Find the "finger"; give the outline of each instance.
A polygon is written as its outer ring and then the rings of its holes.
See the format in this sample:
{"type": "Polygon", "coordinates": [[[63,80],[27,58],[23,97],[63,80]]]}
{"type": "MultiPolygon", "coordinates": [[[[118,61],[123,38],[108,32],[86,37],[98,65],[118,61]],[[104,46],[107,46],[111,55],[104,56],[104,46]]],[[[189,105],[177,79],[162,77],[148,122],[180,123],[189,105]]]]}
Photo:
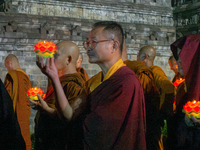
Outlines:
{"type": "Polygon", "coordinates": [[[38,102],[34,101],[30,99],[29,100],[32,104],[37,105],[38,102]]]}
{"type": "Polygon", "coordinates": [[[36,55],[36,63],[39,68],[40,66],[40,59],[38,55],[36,55]]]}
{"type": "Polygon", "coordinates": [[[40,102],[43,101],[44,101],[40,95],[39,94],[37,95],[40,102]]]}
{"type": "Polygon", "coordinates": [[[43,57],[41,55],[40,58],[40,63],[42,68],[44,68],[45,64],[44,66],[43,60],[43,57]]]}
{"type": "Polygon", "coordinates": [[[49,60],[50,62],[49,58],[47,58],[45,63],[47,68],[48,66],[49,68],[49,63],[50,65],[49,60]]]}

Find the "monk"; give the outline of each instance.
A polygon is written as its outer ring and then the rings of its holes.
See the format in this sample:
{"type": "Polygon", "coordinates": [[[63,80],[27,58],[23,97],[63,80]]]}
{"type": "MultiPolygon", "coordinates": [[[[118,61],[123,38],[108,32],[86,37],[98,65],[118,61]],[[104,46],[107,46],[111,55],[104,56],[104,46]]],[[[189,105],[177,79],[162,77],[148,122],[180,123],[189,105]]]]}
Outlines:
{"type": "Polygon", "coordinates": [[[200,50],[199,46],[200,42],[200,35],[196,34],[190,34],[192,35],[185,36],[177,40],[173,43],[171,45],[171,49],[174,56],[177,61],[180,74],[185,76],[185,83],[178,87],[177,92],[176,100],[177,104],[177,108],[176,112],[173,117],[174,122],[173,127],[174,125],[174,130],[170,130],[171,134],[169,138],[171,147],[170,146],[171,150],[193,150],[200,149],[200,142],[199,119],[196,119],[192,114],[190,119],[186,114],[182,112],[183,106],[189,101],[198,100],[196,101],[200,100],[200,60],[199,62],[200,54],[200,50]]]}
{"type": "MultiPolygon", "coordinates": [[[[36,137],[35,149],[42,150],[42,149],[61,150],[65,149],[72,150],[81,150],[83,145],[81,140],[82,138],[82,129],[80,125],[81,118],[78,117],[72,120],[70,123],[65,120],[63,116],[60,112],[60,108],[56,102],[60,95],[58,95],[54,88],[55,86],[54,82],[51,82],[52,84],[47,90],[45,101],[39,97],[41,102],[33,102],[39,110],[37,114],[35,119],[36,123],[35,133],[36,137]]],[[[69,100],[70,106],[75,110],[79,103],[73,99],[80,95],[84,89],[84,82],[85,84],[84,78],[82,74],[77,72],[76,68],[76,64],[79,54],[79,50],[78,46],[74,43],[70,41],[63,41],[57,44],[58,53],[55,54],[55,68],[56,72],[55,77],[57,75],[60,86],[61,86],[59,90],[62,90],[64,95],[61,95],[65,97],[69,100]]],[[[41,56],[41,58],[36,58],[38,59],[37,64],[40,68],[42,72],[46,74],[43,69],[40,65],[43,61],[41,56]]]]}
{"type": "Polygon", "coordinates": [[[172,80],[173,84],[178,78],[178,81],[181,77],[182,79],[185,77],[181,76],[181,75],[178,70],[178,65],[174,57],[175,56],[170,56],[168,61],[170,68],[175,74],[174,78],[172,80]]]}
{"type": "MultiPolygon", "coordinates": [[[[85,105],[86,110],[81,114],[84,114],[83,122],[84,136],[83,140],[84,144],[84,149],[101,150],[106,150],[110,149],[117,150],[146,150],[145,135],[146,126],[145,119],[145,112],[144,95],[142,87],[134,72],[127,67],[126,67],[121,58],[123,45],[123,32],[122,28],[118,23],[110,21],[96,22],[88,36],[88,41],[84,43],[84,47],[86,50],[89,57],[89,62],[98,64],[102,70],[102,71],[94,76],[87,82],[87,101],[84,100],[85,97],[79,97],[80,106],[85,105]]],[[[65,97],[60,85],[58,81],[58,76],[55,76],[56,72],[53,59],[51,59],[51,63],[43,67],[46,71],[44,72],[51,78],[57,92],[58,98],[57,100],[63,114],[67,120],[71,120],[74,116],[74,109],[69,105],[67,97],[65,97]]],[[[42,67],[44,64],[41,64],[42,67]]]]}
{"type": "Polygon", "coordinates": [[[79,53],[79,55],[76,65],[77,72],[79,72],[83,74],[85,79],[85,81],[89,80],[89,77],[87,73],[83,67],[81,67],[83,59],[83,57],[82,53],[79,53]]]}
{"type": "Polygon", "coordinates": [[[31,88],[31,83],[28,75],[21,69],[18,59],[15,55],[11,54],[10,54],[6,57],[5,61],[5,65],[8,71],[4,83],[5,87],[9,94],[13,102],[13,109],[17,117],[21,131],[21,133],[23,137],[26,144],[26,148],[27,150],[31,150],[32,148],[31,143],[30,132],[29,123],[29,119],[31,112],[30,107],[30,103],[26,94],[29,88],[31,88]]]}
{"type": "Polygon", "coordinates": [[[154,81],[153,74],[150,68],[148,67],[143,63],[139,61],[132,61],[127,59],[127,49],[125,39],[123,45],[122,58],[124,62],[130,69],[134,71],[141,83],[143,87],[144,93],[145,94],[156,94],[154,93],[156,89],[154,81]]]}
{"type": "Polygon", "coordinates": [[[13,104],[11,99],[10,96],[6,90],[4,85],[0,78],[0,136],[0,144],[1,150],[26,150],[26,146],[23,138],[21,134],[20,128],[15,114],[13,108],[13,104]]]}
{"type": "Polygon", "coordinates": [[[153,64],[156,54],[155,48],[151,46],[143,46],[139,51],[137,58],[138,61],[140,61],[150,68],[153,74],[156,86],[158,89],[160,93],[160,101],[156,101],[158,108],[157,110],[155,109],[157,112],[156,116],[155,116],[159,122],[156,121],[154,122],[150,120],[150,122],[154,128],[155,131],[154,134],[149,134],[149,138],[147,134],[147,149],[157,149],[161,150],[164,149],[163,146],[162,136],[161,132],[161,128],[164,124],[164,119],[168,119],[168,118],[173,111],[174,92],[174,88],[173,84],[167,77],[164,72],[160,67],[156,66],[153,65],[153,64]],[[155,145],[152,143],[156,143],[155,145]]]}

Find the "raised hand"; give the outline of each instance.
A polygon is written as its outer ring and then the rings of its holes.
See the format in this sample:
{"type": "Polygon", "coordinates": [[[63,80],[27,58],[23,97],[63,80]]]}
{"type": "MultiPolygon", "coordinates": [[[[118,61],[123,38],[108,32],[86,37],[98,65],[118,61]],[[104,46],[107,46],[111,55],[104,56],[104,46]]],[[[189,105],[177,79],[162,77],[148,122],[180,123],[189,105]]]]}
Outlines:
{"type": "Polygon", "coordinates": [[[39,57],[37,54],[36,59],[36,63],[38,67],[39,67],[41,71],[51,79],[56,78],[54,77],[58,77],[58,72],[54,62],[54,57],[50,58],[46,58],[46,61],[44,65],[43,58],[44,57],[39,57]]]}

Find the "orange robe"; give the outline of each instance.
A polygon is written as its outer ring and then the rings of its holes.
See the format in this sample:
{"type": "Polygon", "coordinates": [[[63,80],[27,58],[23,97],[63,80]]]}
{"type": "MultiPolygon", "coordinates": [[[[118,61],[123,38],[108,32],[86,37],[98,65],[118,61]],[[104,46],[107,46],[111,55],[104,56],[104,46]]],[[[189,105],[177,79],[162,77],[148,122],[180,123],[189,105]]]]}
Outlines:
{"type": "MultiPolygon", "coordinates": [[[[57,111],[57,115],[53,117],[54,116],[50,116],[44,112],[40,111],[38,111],[36,116],[35,123],[36,123],[35,130],[36,141],[35,146],[35,150],[49,149],[54,150],[65,149],[67,146],[67,149],[72,150],[76,150],[82,149],[82,143],[81,145],[82,139],[81,122],[81,116],[77,115],[78,117],[69,122],[66,122],[65,120],[59,112],[59,108],[57,107],[56,98],[56,97],[53,86],[51,84],[47,90],[46,96],[45,100],[50,107],[56,109],[57,111]]],[[[74,100],[77,96],[81,95],[84,90],[84,86],[85,82],[83,78],[83,75],[79,73],[76,73],[72,74],[68,74],[61,77],[60,76],[60,81],[66,96],[69,102],[72,107],[79,107],[74,100]]]]}
{"type": "Polygon", "coordinates": [[[161,131],[161,126],[163,125],[163,121],[162,116],[160,110],[160,97],[158,89],[155,84],[154,76],[150,68],[149,68],[144,64],[143,63],[138,61],[134,61],[126,60],[124,63],[132,70],[135,72],[143,87],[145,98],[146,117],[147,121],[147,129],[146,136],[147,150],[161,150],[163,149],[163,145],[161,131]]]}
{"type": "Polygon", "coordinates": [[[152,86],[154,86],[154,80],[153,75],[151,71],[151,69],[150,69],[141,62],[137,61],[134,61],[126,60],[124,63],[132,70],[135,72],[143,87],[144,93],[151,93],[152,91],[152,86]]]}
{"type": "Polygon", "coordinates": [[[4,84],[5,84],[5,88],[6,88],[13,102],[13,108],[16,114],[20,127],[22,135],[26,144],[26,150],[32,150],[30,134],[29,122],[29,118],[31,113],[30,108],[30,103],[26,94],[26,93],[30,87],[31,89],[31,84],[30,80],[28,76],[23,70],[19,69],[18,69],[14,71],[9,71],[7,75],[6,76],[4,84]]]}
{"type": "Polygon", "coordinates": [[[78,68],[77,71],[78,72],[82,73],[84,76],[85,81],[88,81],[89,79],[89,77],[85,69],[81,67],[82,68],[78,68]]]}
{"type": "Polygon", "coordinates": [[[173,104],[175,97],[175,88],[173,84],[168,78],[164,72],[160,67],[156,66],[153,66],[149,68],[151,69],[154,76],[156,86],[159,90],[160,94],[160,105],[159,107],[161,115],[162,113],[162,118],[160,119],[165,119],[167,120],[167,124],[171,121],[169,120],[173,112],[173,104]]]}

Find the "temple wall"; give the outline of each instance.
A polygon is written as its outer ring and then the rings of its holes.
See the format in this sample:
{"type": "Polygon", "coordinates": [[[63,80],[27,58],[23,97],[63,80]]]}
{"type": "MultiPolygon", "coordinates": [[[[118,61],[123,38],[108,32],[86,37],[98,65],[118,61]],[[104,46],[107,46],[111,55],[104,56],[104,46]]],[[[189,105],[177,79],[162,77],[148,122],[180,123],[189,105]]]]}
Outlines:
{"type": "MultiPolygon", "coordinates": [[[[4,61],[6,56],[11,53],[16,55],[19,59],[21,67],[23,68],[30,77],[32,85],[40,87],[46,92],[47,79],[41,72],[36,65],[35,61],[36,54],[33,52],[34,46],[37,42],[45,40],[54,42],[55,44],[63,40],[71,40],[79,46],[81,53],[83,53],[84,59],[82,66],[85,68],[90,77],[99,72],[101,70],[97,65],[88,63],[88,58],[82,44],[85,41],[93,23],[102,20],[111,20],[119,22],[123,27],[128,50],[128,59],[135,60],[139,49],[145,45],[153,45],[156,49],[157,55],[155,60],[155,64],[161,67],[170,79],[174,76],[168,64],[168,58],[171,56],[170,45],[176,39],[176,31],[174,24],[170,0],[86,0],[88,1],[81,0],[77,1],[51,0],[5,0],[5,2],[0,4],[0,73],[1,71],[0,77],[3,81],[7,72],[7,71],[4,65],[4,61]]],[[[32,110],[31,123],[31,131],[33,131],[33,122],[34,114],[32,110]]]]}

